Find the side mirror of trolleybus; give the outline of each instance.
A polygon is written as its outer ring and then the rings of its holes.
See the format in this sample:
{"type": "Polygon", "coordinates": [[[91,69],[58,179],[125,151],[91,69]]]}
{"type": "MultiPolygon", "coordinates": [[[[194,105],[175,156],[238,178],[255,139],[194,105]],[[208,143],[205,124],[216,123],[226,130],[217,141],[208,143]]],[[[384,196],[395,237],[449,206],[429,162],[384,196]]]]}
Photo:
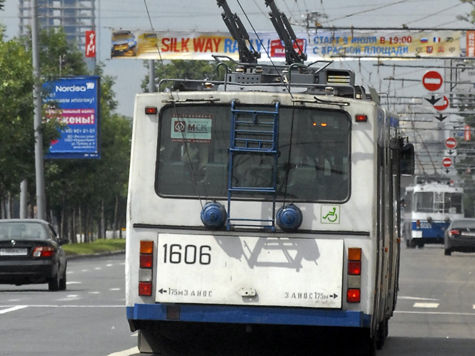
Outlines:
{"type": "Polygon", "coordinates": [[[413,175],[414,173],[415,168],[414,151],[414,147],[411,143],[407,143],[402,146],[400,154],[400,173],[402,174],[413,175]]]}

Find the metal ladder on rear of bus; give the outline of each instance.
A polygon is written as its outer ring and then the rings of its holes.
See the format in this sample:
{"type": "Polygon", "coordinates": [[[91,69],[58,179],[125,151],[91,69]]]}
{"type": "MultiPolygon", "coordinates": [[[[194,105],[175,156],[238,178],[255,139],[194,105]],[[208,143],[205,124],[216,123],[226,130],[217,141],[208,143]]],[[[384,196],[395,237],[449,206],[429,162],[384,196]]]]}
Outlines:
{"type": "Polygon", "coordinates": [[[251,228],[253,227],[275,231],[275,209],[277,189],[278,138],[279,110],[279,101],[274,104],[274,110],[253,110],[237,109],[235,100],[231,105],[231,123],[228,170],[228,193],[227,212],[226,229],[230,230],[234,227],[238,226],[246,228],[251,228]],[[235,154],[243,155],[241,154],[251,155],[264,154],[272,157],[272,175],[271,179],[272,183],[270,186],[243,186],[233,185],[234,167],[235,154]],[[272,198],[272,216],[270,219],[246,218],[241,218],[232,216],[231,211],[231,205],[233,193],[251,192],[269,194],[272,198]]]}

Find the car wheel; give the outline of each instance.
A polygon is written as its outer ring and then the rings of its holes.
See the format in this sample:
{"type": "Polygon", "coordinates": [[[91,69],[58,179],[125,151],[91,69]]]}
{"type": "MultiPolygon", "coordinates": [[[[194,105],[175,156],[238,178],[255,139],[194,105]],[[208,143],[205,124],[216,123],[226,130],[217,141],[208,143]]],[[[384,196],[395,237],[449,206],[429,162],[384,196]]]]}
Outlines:
{"type": "Polygon", "coordinates": [[[445,249],[444,250],[444,255],[449,256],[450,256],[452,251],[450,250],[452,249],[447,248],[445,249]]]}
{"type": "Polygon", "coordinates": [[[59,273],[59,267],[58,267],[55,274],[48,282],[48,287],[49,291],[58,291],[60,287],[60,277],[58,271],[59,273]]]}
{"type": "Polygon", "coordinates": [[[65,266],[63,274],[59,282],[59,290],[66,290],[66,268],[65,266]]]}

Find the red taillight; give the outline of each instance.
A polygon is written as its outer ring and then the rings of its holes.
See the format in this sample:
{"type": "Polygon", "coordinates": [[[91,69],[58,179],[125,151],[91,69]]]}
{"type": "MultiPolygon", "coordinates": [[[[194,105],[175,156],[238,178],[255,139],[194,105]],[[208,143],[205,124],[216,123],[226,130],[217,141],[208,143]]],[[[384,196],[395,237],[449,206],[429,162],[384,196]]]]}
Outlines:
{"type": "Polygon", "coordinates": [[[360,301],[360,289],[353,288],[347,290],[347,302],[352,303],[359,303],[360,301]]]}
{"type": "Polygon", "coordinates": [[[347,253],[347,303],[360,303],[360,297],[362,262],[362,249],[358,247],[349,247],[347,253]]]}
{"type": "Polygon", "coordinates": [[[144,296],[151,296],[152,294],[152,282],[139,282],[139,295],[144,296]]]}
{"type": "Polygon", "coordinates": [[[449,231],[449,235],[452,236],[456,236],[460,235],[460,231],[456,229],[453,229],[449,231]]]}
{"type": "Polygon", "coordinates": [[[153,115],[157,114],[158,110],[157,111],[157,107],[147,107],[149,106],[145,107],[145,114],[149,115],[153,115]]]}
{"type": "Polygon", "coordinates": [[[140,296],[151,296],[153,289],[153,271],[154,249],[154,242],[147,240],[140,240],[139,271],[139,285],[138,291],[140,296]]]}
{"type": "Polygon", "coordinates": [[[141,254],[140,257],[140,268],[152,268],[153,264],[153,255],[143,254],[141,254]]]}
{"type": "Polygon", "coordinates": [[[351,275],[360,275],[361,273],[361,261],[348,261],[348,274],[351,275]]]}
{"type": "Polygon", "coordinates": [[[33,257],[50,257],[54,256],[55,252],[55,251],[54,247],[48,246],[40,246],[34,248],[32,254],[33,257]]]}
{"type": "Polygon", "coordinates": [[[356,114],[358,115],[355,115],[355,121],[358,122],[366,122],[368,118],[367,115],[360,114],[356,114]]]}

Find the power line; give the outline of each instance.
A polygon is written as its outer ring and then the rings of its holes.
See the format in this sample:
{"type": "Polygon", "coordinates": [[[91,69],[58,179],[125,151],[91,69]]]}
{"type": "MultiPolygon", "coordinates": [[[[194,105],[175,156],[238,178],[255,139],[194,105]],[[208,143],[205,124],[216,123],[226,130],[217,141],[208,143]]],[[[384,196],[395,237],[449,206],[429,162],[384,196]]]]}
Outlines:
{"type": "Polygon", "coordinates": [[[402,3],[407,2],[407,0],[400,0],[395,2],[383,5],[373,8],[360,11],[356,12],[343,16],[331,19],[328,21],[334,21],[347,18],[358,15],[363,14],[374,11],[384,8],[402,3]]]}
{"type": "Polygon", "coordinates": [[[422,20],[426,19],[433,16],[444,12],[450,9],[457,7],[461,5],[463,5],[463,3],[458,3],[460,4],[453,5],[438,11],[427,15],[418,19],[417,19],[410,21],[406,22],[406,25],[410,23],[418,22],[422,20]]]}

